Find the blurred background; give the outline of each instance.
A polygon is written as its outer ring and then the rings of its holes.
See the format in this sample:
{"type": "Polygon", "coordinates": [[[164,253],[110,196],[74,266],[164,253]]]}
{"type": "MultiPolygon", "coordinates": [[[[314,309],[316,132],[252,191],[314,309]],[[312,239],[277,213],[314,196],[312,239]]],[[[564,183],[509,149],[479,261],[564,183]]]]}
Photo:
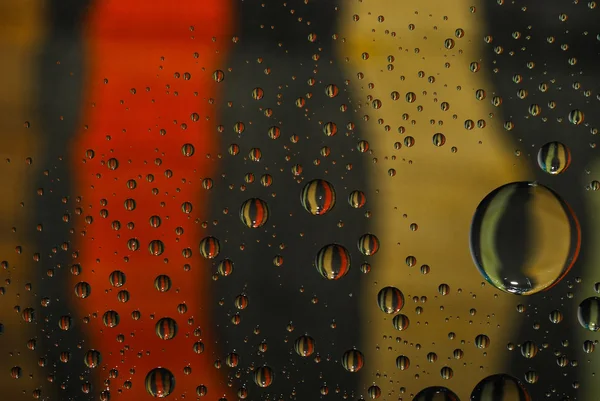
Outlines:
{"type": "Polygon", "coordinates": [[[0,389],[5,400],[141,400],[154,398],[220,400],[310,400],[314,399],[449,400],[547,399],[596,401],[596,346],[600,324],[598,229],[599,188],[595,138],[600,36],[596,1],[486,1],[298,0],[284,1],[5,0],[0,3],[1,85],[0,173],[4,184],[0,205],[1,262],[0,307],[0,389]],[[485,379],[498,374],[510,375],[501,380],[485,379]]]}

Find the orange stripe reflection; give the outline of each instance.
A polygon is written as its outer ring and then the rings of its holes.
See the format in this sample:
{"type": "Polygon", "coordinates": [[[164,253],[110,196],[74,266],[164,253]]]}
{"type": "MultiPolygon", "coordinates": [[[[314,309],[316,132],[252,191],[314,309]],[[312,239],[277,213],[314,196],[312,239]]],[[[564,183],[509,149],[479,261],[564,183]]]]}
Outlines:
{"type": "Polygon", "coordinates": [[[74,144],[74,170],[77,174],[75,194],[81,197],[82,217],[91,216],[93,222],[81,220],[78,260],[83,272],[72,282],[87,281],[92,285],[91,297],[75,302],[83,316],[93,316],[86,328],[87,346],[101,351],[102,359],[97,378],[98,386],[107,378],[109,369],[118,369],[119,377],[110,381],[111,400],[151,399],[145,388],[145,376],[151,369],[161,366],[175,374],[176,382],[172,397],[176,399],[183,394],[194,400],[196,387],[202,383],[208,387],[208,399],[215,400],[228,393],[224,377],[212,366],[216,357],[212,329],[207,312],[210,272],[198,251],[199,240],[204,236],[197,221],[206,218],[207,198],[200,179],[213,175],[216,169],[215,106],[208,101],[215,96],[217,85],[210,76],[218,68],[231,41],[231,7],[229,1],[181,0],[175,2],[168,0],[105,0],[96,2],[87,22],[88,66],[87,101],[84,105],[83,128],[74,144]],[[160,340],[155,332],[155,324],[161,317],[172,317],[178,322],[179,331],[175,338],[168,341],[160,340]],[[172,279],[173,288],[163,294],[154,288],[154,278],[164,273],[172,279]],[[102,314],[109,309],[117,311],[121,318],[118,326],[109,329],[102,324],[102,314]],[[126,284],[118,289],[111,287],[108,277],[114,269],[126,273],[126,284]],[[147,247],[154,239],[164,243],[164,254],[153,256],[147,247]],[[116,299],[118,290],[128,290],[131,299],[123,304],[116,299]],[[201,339],[207,348],[200,356],[193,352],[193,344],[201,339]],[[182,147],[188,143],[195,148],[194,155],[187,157],[182,154],[182,147]],[[127,243],[130,238],[136,238],[140,245],[137,251],[128,250],[127,243]],[[160,216],[162,224],[155,229],[148,222],[152,215],[160,216]],[[127,198],[135,199],[136,209],[127,212],[124,203],[127,198]],[[181,209],[184,202],[193,203],[193,211],[186,215],[181,209]],[[118,160],[118,168],[112,171],[108,166],[110,158],[118,160]],[[181,303],[187,304],[187,313],[179,315],[177,307],[181,303]],[[135,322],[130,315],[136,309],[141,310],[141,318],[135,322]],[[93,149],[95,156],[82,162],[88,149],[93,149]],[[126,181],[136,179],[136,189],[128,189],[126,181]],[[110,227],[113,220],[122,223],[119,231],[110,227]],[[192,249],[192,257],[185,258],[182,251],[186,248],[192,249]],[[124,380],[132,381],[131,389],[123,389],[124,380]],[[175,233],[176,227],[182,227],[184,232],[180,237],[175,233]],[[117,341],[118,333],[126,336],[123,344],[117,341]],[[202,328],[200,338],[193,335],[196,328],[202,328]],[[184,375],[183,369],[191,366],[192,374],[184,375]],[[164,174],[168,169],[173,173],[170,179],[164,174]],[[109,215],[102,218],[103,208],[109,215]]]}

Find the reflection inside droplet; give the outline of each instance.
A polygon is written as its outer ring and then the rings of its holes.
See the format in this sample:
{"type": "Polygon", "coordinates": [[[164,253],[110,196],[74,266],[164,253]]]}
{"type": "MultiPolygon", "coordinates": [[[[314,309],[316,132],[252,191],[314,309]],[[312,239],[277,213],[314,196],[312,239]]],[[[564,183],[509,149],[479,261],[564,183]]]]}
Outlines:
{"type": "Polygon", "coordinates": [[[581,237],[580,228],[576,217],[570,207],[555,192],[544,186],[535,183],[523,182],[515,182],[499,187],[484,198],[477,208],[472,223],[470,235],[470,243],[472,256],[477,267],[486,280],[500,290],[514,294],[529,295],[548,289],[562,279],[570,269],[578,256],[581,237]]]}

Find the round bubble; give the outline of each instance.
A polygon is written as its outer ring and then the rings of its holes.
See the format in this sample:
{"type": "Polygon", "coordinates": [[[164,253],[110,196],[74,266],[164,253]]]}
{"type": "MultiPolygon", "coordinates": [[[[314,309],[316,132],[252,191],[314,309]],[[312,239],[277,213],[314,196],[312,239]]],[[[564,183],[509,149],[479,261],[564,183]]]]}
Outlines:
{"type": "Polygon", "coordinates": [[[85,365],[89,368],[94,368],[98,367],[101,361],[101,356],[100,352],[94,349],[92,349],[87,351],[84,357],[84,361],[85,365]]]}
{"type": "Polygon", "coordinates": [[[571,163],[571,154],[569,148],[560,142],[549,142],[541,147],[538,152],[537,158],[538,164],[541,170],[549,174],[556,175],[565,171],[571,163]]]}
{"type": "Polygon", "coordinates": [[[523,384],[515,377],[505,374],[496,374],[485,378],[477,384],[471,394],[470,400],[473,401],[504,400],[531,400],[531,398],[523,384]]]}
{"type": "Polygon", "coordinates": [[[303,188],[300,196],[302,205],[306,211],[313,215],[323,215],[330,211],[335,206],[336,200],[336,191],[332,184],[322,179],[316,179],[307,183],[303,188]]]}
{"type": "Polygon", "coordinates": [[[302,335],[295,341],[294,346],[296,353],[302,357],[307,357],[313,354],[315,346],[315,340],[311,337],[307,335],[302,335]]]}
{"type": "Polygon", "coordinates": [[[393,314],[397,313],[403,309],[404,303],[404,296],[402,292],[396,287],[388,286],[380,290],[377,297],[377,302],[380,309],[385,313],[389,314],[393,314]]]}
{"type": "Polygon", "coordinates": [[[315,266],[319,273],[325,278],[331,280],[337,280],[345,276],[349,272],[351,264],[350,254],[346,248],[341,245],[335,244],[329,244],[320,249],[315,258],[315,266]]]}
{"type": "Polygon", "coordinates": [[[505,292],[522,295],[531,295],[550,288],[561,280],[572,267],[578,256],[581,242],[581,230],[577,219],[571,208],[560,196],[550,189],[540,184],[529,182],[514,182],[497,188],[485,197],[476,209],[471,225],[470,238],[471,253],[476,266],[483,277],[495,287],[505,292]]]}
{"type": "Polygon", "coordinates": [[[258,228],[264,225],[267,221],[269,217],[269,208],[266,202],[261,199],[257,198],[252,198],[245,201],[242,205],[239,212],[240,218],[244,225],[250,228],[258,228]]]}
{"type": "Polygon", "coordinates": [[[590,331],[596,332],[596,331],[600,330],[600,298],[596,297],[590,297],[581,302],[578,308],[577,314],[578,320],[582,327],[590,331]]]}
{"type": "Polygon", "coordinates": [[[159,319],[155,325],[155,332],[158,337],[163,340],[169,340],[173,339],[176,335],[178,331],[178,326],[175,320],[169,317],[165,317],[160,319],[159,319]]]}
{"type": "Polygon", "coordinates": [[[355,349],[350,349],[345,352],[342,357],[342,365],[348,372],[355,373],[361,370],[364,365],[364,358],[363,354],[359,351],[355,349]]]}
{"type": "Polygon", "coordinates": [[[254,372],[254,382],[260,387],[264,388],[269,386],[272,384],[274,375],[272,369],[268,366],[262,366],[257,368],[254,372]]]}
{"type": "Polygon", "coordinates": [[[153,397],[158,398],[165,398],[173,392],[175,388],[175,377],[172,372],[167,369],[160,367],[158,367],[153,369],[146,375],[145,382],[146,391],[153,397]]]}

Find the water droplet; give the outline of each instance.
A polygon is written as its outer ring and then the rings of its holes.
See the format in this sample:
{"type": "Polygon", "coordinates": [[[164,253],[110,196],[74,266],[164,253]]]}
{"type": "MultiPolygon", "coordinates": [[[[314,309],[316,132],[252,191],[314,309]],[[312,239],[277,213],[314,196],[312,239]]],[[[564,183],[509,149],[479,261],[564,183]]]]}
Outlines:
{"type": "Polygon", "coordinates": [[[542,171],[554,175],[562,173],[568,168],[571,162],[571,153],[568,147],[559,142],[549,142],[542,146],[538,151],[537,160],[538,164],[542,171]]]}
{"type": "Polygon", "coordinates": [[[152,369],[146,376],[145,381],[145,388],[150,395],[156,398],[164,398],[170,395],[175,390],[175,376],[167,369],[160,367],[152,369]]]}
{"type": "Polygon", "coordinates": [[[478,206],[472,221],[470,237],[471,252],[475,263],[483,277],[491,284],[502,291],[523,295],[530,295],[548,289],[562,279],[570,269],[578,256],[581,237],[579,224],[572,210],[555,192],[544,186],[535,183],[523,182],[515,182],[500,187],[488,194],[478,206]]]}

